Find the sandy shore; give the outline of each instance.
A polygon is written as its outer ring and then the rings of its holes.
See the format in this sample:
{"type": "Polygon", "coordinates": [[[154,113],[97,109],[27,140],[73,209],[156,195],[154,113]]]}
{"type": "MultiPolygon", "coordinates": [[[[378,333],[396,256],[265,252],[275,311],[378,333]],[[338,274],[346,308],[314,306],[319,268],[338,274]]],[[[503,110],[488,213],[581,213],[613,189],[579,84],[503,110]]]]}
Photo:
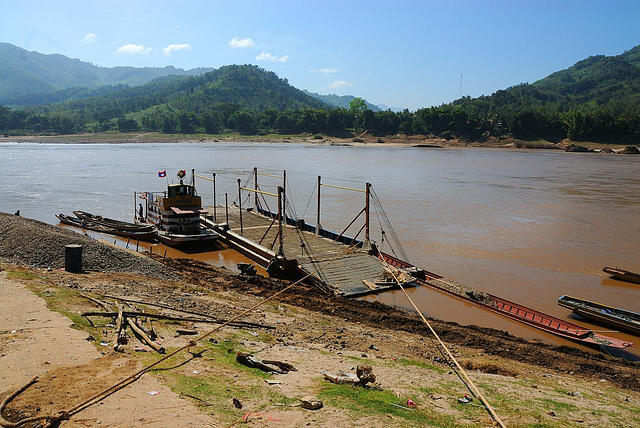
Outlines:
{"type": "Polygon", "coordinates": [[[416,135],[397,135],[380,137],[372,136],[367,134],[356,137],[352,136],[336,136],[322,135],[321,139],[310,134],[290,135],[271,134],[262,136],[256,135],[224,134],[220,135],[198,134],[166,134],[151,132],[122,133],[114,132],[103,133],[45,136],[40,135],[0,137],[0,142],[56,143],[61,144],[116,144],[139,143],[173,143],[226,142],[296,144],[335,145],[366,146],[379,146],[410,147],[418,145],[457,148],[469,147],[515,149],[530,149],[554,150],[563,149],[573,144],[583,146],[597,151],[604,148],[608,148],[617,151],[624,149],[628,144],[607,144],[591,142],[575,142],[568,140],[564,140],[555,144],[541,140],[535,141],[527,141],[510,138],[491,138],[485,141],[470,141],[455,139],[432,138],[416,135]]]}

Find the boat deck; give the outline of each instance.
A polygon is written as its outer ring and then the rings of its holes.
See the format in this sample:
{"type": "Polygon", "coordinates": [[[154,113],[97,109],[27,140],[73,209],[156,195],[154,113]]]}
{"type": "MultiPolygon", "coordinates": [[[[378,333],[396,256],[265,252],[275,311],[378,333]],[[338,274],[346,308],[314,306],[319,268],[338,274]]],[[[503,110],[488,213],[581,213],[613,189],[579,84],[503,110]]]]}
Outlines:
{"type": "MultiPolygon", "coordinates": [[[[301,230],[291,225],[283,225],[283,250],[286,260],[297,260],[299,270],[304,274],[313,272],[319,267],[337,257],[333,262],[312,275],[311,281],[322,286],[328,286],[338,294],[351,297],[384,291],[397,288],[397,285],[379,285],[375,282],[383,280],[384,266],[378,258],[370,255],[360,248],[355,248],[328,238],[319,236],[312,232],[301,230]]],[[[271,218],[253,211],[242,210],[242,229],[241,231],[239,208],[229,206],[229,230],[247,240],[264,248],[260,253],[275,254],[278,250],[278,223],[271,218]]],[[[217,209],[217,218],[212,221],[217,224],[226,223],[225,207],[220,205],[217,209]]],[[[255,257],[254,260],[265,267],[267,262],[264,257],[255,257]]],[[[212,207],[208,207],[209,215],[213,215],[212,207]]]]}

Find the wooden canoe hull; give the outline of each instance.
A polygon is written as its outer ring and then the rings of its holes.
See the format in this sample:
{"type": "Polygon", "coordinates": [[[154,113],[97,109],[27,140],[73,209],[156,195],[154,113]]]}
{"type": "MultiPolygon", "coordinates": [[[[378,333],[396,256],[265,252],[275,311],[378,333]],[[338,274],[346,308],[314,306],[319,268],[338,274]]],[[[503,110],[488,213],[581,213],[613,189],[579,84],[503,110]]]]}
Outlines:
{"type": "MultiPolygon", "coordinates": [[[[592,346],[598,347],[603,346],[622,349],[633,345],[633,343],[595,333],[591,330],[582,326],[568,322],[544,313],[487,293],[492,300],[494,305],[486,304],[475,300],[467,296],[457,294],[447,289],[430,282],[430,279],[439,279],[443,277],[425,270],[425,279],[417,279],[418,283],[481,307],[485,309],[555,335],[592,346]]],[[[388,263],[394,266],[405,269],[415,267],[411,264],[403,261],[380,251],[379,255],[388,263]]]]}
{"type": "Polygon", "coordinates": [[[603,272],[607,273],[612,276],[620,280],[630,282],[636,283],[640,284],[640,274],[639,274],[622,269],[607,267],[603,268],[603,272]]]}
{"type": "Polygon", "coordinates": [[[132,231],[137,232],[151,232],[155,229],[153,225],[143,225],[134,223],[126,222],[104,217],[95,215],[87,212],[81,211],[74,211],[73,213],[77,218],[82,219],[96,223],[108,227],[116,228],[116,229],[132,231]]]}
{"type": "Polygon", "coordinates": [[[558,301],[558,305],[570,309],[576,314],[583,318],[594,322],[595,323],[605,325],[640,336],[640,314],[616,308],[582,299],[566,296],[562,296],[558,301]]]}
{"type": "Polygon", "coordinates": [[[118,236],[129,239],[150,242],[156,241],[156,230],[145,232],[137,232],[122,230],[120,230],[91,222],[86,220],[84,225],[81,220],[70,217],[63,214],[55,215],[60,221],[61,223],[87,230],[91,230],[96,232],[118,236]]]}
{"type": "Polygon", "coordinates": [[[199,234],[184,235],[182,234],[170,234],[163,231],[158,231],[158,240],[165,245],[172,247],[183,247],[194,246],[206,243],[210,243],[216,241],[219,236],[216,232],[205,231],[199,234]]]}

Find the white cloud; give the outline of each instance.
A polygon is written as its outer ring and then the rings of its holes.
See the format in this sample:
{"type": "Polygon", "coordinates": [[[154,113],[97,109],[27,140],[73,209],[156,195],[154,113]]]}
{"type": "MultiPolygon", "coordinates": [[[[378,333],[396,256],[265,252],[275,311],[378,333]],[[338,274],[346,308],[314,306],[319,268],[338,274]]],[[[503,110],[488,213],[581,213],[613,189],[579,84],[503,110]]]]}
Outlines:
{"type": "Polygon", "coordinates": [[[289,58],[289,55],[285,55],[280,57],[275,56],[270,53],[266,52],[261,52],[257,57],[256,55],[256,60],[260,61],[262,60],[274,62],[287,62],[289,58]]]}
{"type": "Polygon", "coordinates": [[[92,33],[87,33],[84,37],[82,41],[83,43],[88,44],[93,43],[95,42],[97,38],[96,34],[92,33]]]}
{"type": "Polygon", "coordinates": [[[242,48],[253,47],[255,44],[254,40],[250,38],[240,39],[236,37],[233,37],[229,43],[229,45],[233,48],[242,48]]]}
{"type": "Polygon", "coordinates": [[[319,69],[312,69],[311,72],[314,73],[319,73],[324,75],[325,77],[329,75],[330,74],[334,74],[338,72],[339,71],[335,68],[321,68],[319,69]]]}
{"type": "Polygon", "coordinates": [[[120,47],[116,50],[115,54],[148,54],[154,50],[150,47],[146,47],[142,45],[131,44],[127,44],[120,47]]]}
{"type": "Polygon", "coordinates": [[[334,80],[330,85],[325,88],[329,89],[333,89],[344,88],[349,87],[353,85],[353,83],[342,80],[334,80]]]}
{"type": "Polygon", "coordinates": [[[182,50],[191,51],[191,45],[189,44],[171,44],[166,47],[162,49],[163,52],[165,56],[171,56],[173,52],[182,50]]]}

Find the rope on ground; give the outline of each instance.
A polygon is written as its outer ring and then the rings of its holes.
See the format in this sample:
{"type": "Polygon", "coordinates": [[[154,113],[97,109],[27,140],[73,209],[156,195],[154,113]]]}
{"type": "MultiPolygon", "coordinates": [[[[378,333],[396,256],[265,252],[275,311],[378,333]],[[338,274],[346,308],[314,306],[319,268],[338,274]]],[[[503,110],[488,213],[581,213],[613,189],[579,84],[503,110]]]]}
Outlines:
{"type": "MultiPolygon", "coordinates": [[[[496,413],[494,409],[481,393],[452,354],[436,332],[415,304],[406,291],[401,282],[391,268],[389,271],[400,288],[415,310],[434,336],[464,377],[467,388],[470,388],[472,393],[481,401],[491,417],[501,428],[506,428],[506,426],[496,413]]],[[[388,266],[389,266],[384,258],[380,259],[388,266]]]]}
{"type": "MultiPolygon", "coordinates": [[[[47,427],[66,419],[93,405],[132,383],[138,379],[144,374],[161,363],[181,352],[188,349],[213,334],[219,331],[226,326],[247,315],[259,307],[263,305],[312,276],[321,269],[326,267],[341,257],[341,253],[322,266],[318,267],[315,271],[309,273],[300,279],[233,317],[217,327],[195,339],[192,340],[182,347],[170,353],[153,363],[141,369],[133,374],[105,389],[95,394],[67,410],[59,412],[53,415],[45,415],[26,418],[13,423],[6,421],[0,417],[0,425],[4,428],[16,428],[31,422],[40,421],[47,421],[47,427]]],[[[13,393],[4,400],[0,406],[2,410],[10,401],[37,381],[37,376],[29,383],[13,393]]],[[[350,248],[348,246],[345,251],[350,248]]]]}

